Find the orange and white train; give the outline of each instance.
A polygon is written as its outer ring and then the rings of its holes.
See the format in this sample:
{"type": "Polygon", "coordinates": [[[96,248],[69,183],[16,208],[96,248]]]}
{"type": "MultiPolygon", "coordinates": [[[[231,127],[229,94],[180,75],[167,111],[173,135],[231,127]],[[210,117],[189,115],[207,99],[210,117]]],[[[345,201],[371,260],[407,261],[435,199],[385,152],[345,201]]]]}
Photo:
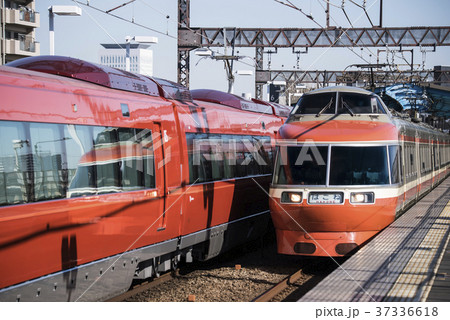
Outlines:
{"type": "Polygon", "coordinates": [[[66,57],[35,57],[18,60],[0,68],[0,301],[87,301],[104,300],[128,289],[133,280],[149,278],[171,269],[182,259],[187,261],[211,259],[232,246],[262,235],[270,218],[267,193],[257,185],[262,186],[268,191],[272,173],[273,142],[275,134],[289,113],[281,107],[242,99],[232,95],[210,90],[191,91],[170,81],[155,79],[66,57]]]}
{"type": "Polygon", "coordinates": [[[284,254],[322,256],[343,256],[356,249],[392,222],[425,194],[442,181],[449,174],[450,154],[450,136],[428,126],[393,116],[377,95],[365,90],[349,87],[331,87],[312,91],[302,97],[279,132],[273,182],[270,189],[271,200],[270,204],[271,214],[276,229],[278,252],[284,254]]]}

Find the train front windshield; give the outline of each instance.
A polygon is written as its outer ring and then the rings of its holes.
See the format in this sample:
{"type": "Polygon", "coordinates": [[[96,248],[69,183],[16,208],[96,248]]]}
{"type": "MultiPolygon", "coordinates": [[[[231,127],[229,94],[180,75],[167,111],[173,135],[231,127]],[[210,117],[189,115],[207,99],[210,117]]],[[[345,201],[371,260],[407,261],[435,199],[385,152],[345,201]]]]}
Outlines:
{"type": "Polygon", "coordinates": [[[274,184],[283,185],[380,185],[399,183],[399,176],[398,169],[399,165],[398,160],[398,146],[314,146],[305,145],[303,146],[280,146],[278,149],[278,154],[274,180],[274,184]]]}
{"type": "Polygon", "coordinates": [[[335,114],[382,114],[386,113],[379,98],[375,95],[371,95],[351,92],[342,92],[338,93],[334,92],[325,92],[327,93],[306,94],[300,98],[292,113],[293,114],[315,114],[315,116],[335,114]]]}

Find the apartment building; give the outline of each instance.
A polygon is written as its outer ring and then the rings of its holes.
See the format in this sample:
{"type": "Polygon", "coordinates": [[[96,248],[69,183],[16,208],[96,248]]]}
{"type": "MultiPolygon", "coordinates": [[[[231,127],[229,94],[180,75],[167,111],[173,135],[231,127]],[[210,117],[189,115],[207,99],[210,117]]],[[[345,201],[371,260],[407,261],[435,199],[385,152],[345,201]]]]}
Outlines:
{"type": "Polygon", "coordinates": [[[1,14],[1,55],[0,64],[4,64],[24,57],[36,56],[40,54],[40,44],[36,42],[35,33],[35,29],[40,26],[40,15],[35,10],[35,0],[0,0],[1,14]]]}

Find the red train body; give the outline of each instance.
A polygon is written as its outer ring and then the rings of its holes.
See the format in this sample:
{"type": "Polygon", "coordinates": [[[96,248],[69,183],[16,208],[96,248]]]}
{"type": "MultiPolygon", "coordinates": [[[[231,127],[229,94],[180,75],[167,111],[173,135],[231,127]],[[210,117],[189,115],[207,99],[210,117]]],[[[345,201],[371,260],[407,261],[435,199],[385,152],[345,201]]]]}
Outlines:
{"type": "Polygon", "coordinates": [[[449,174],[450,160],[450,137],[432,128],[392,116],[379,97],[367,91],[349,87],[332,87],[316,90],[303,96],[279,132],[279,143],[273,181],[270,191],[271,197],[270,209],[277,235],[278,252],[284,254],[322,256],[342,256],[357,248],[389,224],[449,174]]]}
{"type": "Polygon", "coordinates": [[[118,70],[64,57],[38,57],[23,59],[0,68],[0,301],[85,301],[102,300],[128,289],[133,279],[144,279],[168,270],[182,258],[188,261],[210,259],[232,246],[256,237],[265,230],[269,217],[268,198],[255,181],[268,189],[271,176],[273,136],[284,121],[277,107],[243,100],[231,95],[210,91],[193,92],[194,100],[187,89],[165,80],[148,78],[118,70]]]}

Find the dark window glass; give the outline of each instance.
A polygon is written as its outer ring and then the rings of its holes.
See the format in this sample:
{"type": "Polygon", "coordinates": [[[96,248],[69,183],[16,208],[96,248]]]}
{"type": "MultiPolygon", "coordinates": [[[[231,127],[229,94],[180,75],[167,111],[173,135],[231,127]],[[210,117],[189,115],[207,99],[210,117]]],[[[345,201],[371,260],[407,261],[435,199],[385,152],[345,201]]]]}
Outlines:
{"type": "Polygon", "coordinates": [[[280,184],[299,185],[326,185],[326,167],[328,152],[328,146],[313,146],[305,145],[301,147],[289,147],[281,146],[279,149],[277,164],[277,179],[276,183],[280,184]]]}
{"type": "Polygon", "coordinates": [[[272,162],[273,155],[272,148],[270,142],[270,137],[254,137],[255,147],[257,151],[257,158],[259,173],[262,174],[271,174],[273,165],[272,162]]]}
{"type": "Polygon", "coordinates": [[[387,163],[387,155],[385,146],[377,146],[373,147],[332,147],[331,152],[330,177],[329,185],[366,185],[389,184],[389,179],[387,163]]]}
{"type": "Polygon", "coordinates": [[[32,172],[32,151],[29,134],[25,134],[28,130],[28,124],[15,122],[0,122],[0,174],[0,205],[15,204],[28,202],[31,196],[30,183],[30,172],[32,172]]]}
{"type": "MultiPolygon", "coordinates": [[[[403,166],[404,161],[401,160],[400,163],[400,182],[403,183],[404,179],[404,172],[405,170],[403,166]]],[[[403,148],[400,144],[399,149],[399,157],[402,158],[403,158],[403,148]]]]}
{"type": "Polygon", "coordinates": [[[239,137],[236,137],[235,144],[236,150],[235,154],[236,156],[236,177],[243,177],[247,176],[247,166],[245,165],[246,155],[245,151],[246,151],[243,139],[239,139],[239,137]]]}
{"type": "Polygon", "coordinates": [[[272,171],[272,149],[270,143],[270,137],[232,135],[198,134],[191,133],[186,133],[188,152],[190,179],[190,183],[199,182],[218,181],[218,180],[264,174],[270,174],[272,171]]]}
{"type": "Polygon", "coordinates": [[[338,113],[350,113],[349,110],[356,114],[372,114],[385,113],[384,109],[381,105],[379,101],[376,96],[367,95],[363,94],[355,93],[340,93],[339,96],[338,113]]]}
{"type": "Polygon", "coordinates": [[[336,93],[321,93],[317,94],[305,95],[301,97],[295,109],[295,114],[318,114],[321,110],[323,114],[335,114],[335,99],[336,93]]]}
{"type": "Polygon", "coordinates": [[[87,146],[90,150],[81,154],[75,175],[70,184],[69,197],[92,195],[136,190],[155,187],[153,147],[151,137],[151,131],[146,129],[118,128],[83,127],[78,125],[72,133],[76,140],[83,141],[80,145],[81,153],[87,146]],[[90,139],[91,128],[93,135],[90,139]],[[96,144],[90,144],[92,140],[96,144]]]}
{"type": "Polygon", "coordinates": [[[212,168],[210,158],[211,150],[209,142],[206,134],[187,134],[188,153],[189,161],[190,175],[191,179],[190,183],[212,181],[212,168]]]}
{"type": "Polygon", "coordinates": [[[235,178],[236,176],[236,139],[233,138],[233,136],[227,135],[223,135],[221,136],[224,155],[224,178],[235,178]]]}
{"type": "Polygon", "coordinates": [[[391,180],[392,184],[395,184],[399,182],[399,166],[400,162],[399,157],[399,147],[397,146],[389,146],[389,156],[390,164],[391,176],[391,180]]]}
{"type": "Polygon", "coordinates": [[[70,138],[65,136],[61,125],[41,123],[30,123],[30,130],[31,142],[34,153],[33,161],[34,183],[34,201],[47,200],[61,198],[65,197],[68,185],[67,184],[68,175],[67,168],[67,162],[65,148],[65,141],[70,138]]]}
{"type": "Polygon", "coordinates": [[[71,197],[91,195],[155,187],[153,150],[150,130],[123,128],[111,128],[42,123],[26,123],[0,121],[0,197],[0,205],[17,204],[71,197]]]}

